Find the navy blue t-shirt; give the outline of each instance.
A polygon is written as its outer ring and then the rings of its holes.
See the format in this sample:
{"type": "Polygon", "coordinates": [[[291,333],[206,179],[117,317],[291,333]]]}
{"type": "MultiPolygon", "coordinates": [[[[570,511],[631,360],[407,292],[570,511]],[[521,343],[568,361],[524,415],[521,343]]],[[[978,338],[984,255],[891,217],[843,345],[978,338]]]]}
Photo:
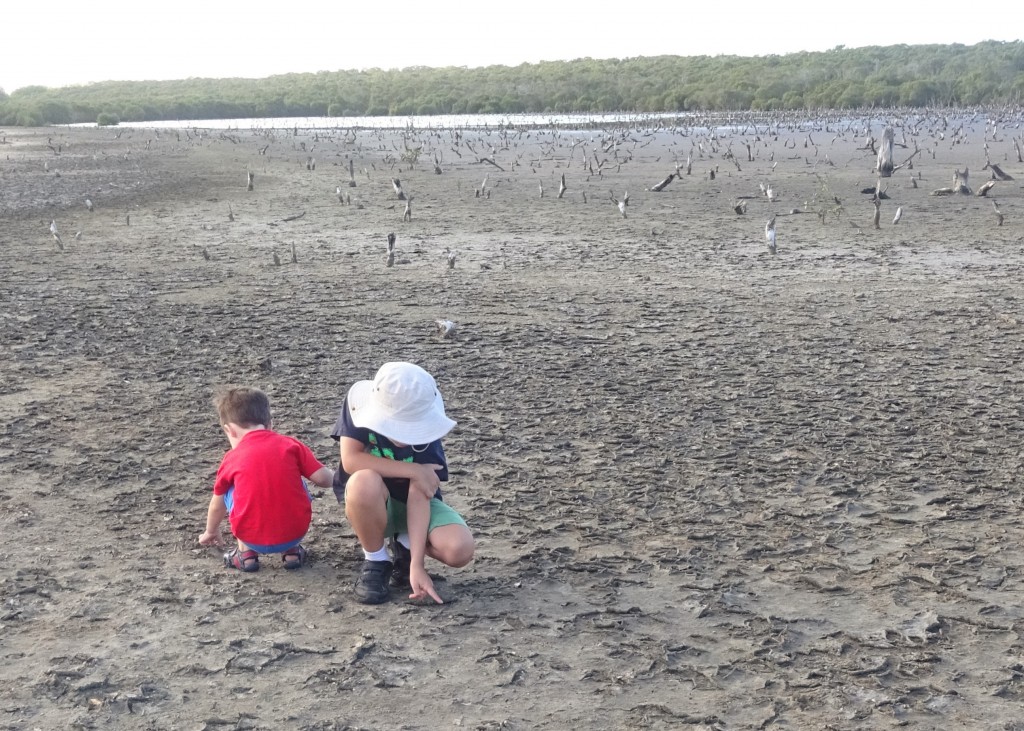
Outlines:
{"type": "MultiPolygon", "coordinates": [[[[441,481],[448,481],[447,464],[441,441],[437,440],[425,445],[414,445],[399,447],[387,438],[368,429],[355,426],[351,419],[347,396],[331,435],[338,442],[341,437],[349,437],[357,440],[369,448],[369,453],[375,456],[420,464],[437,464],[443,467],[436,472],[441,481]]],[[[404,478],[383,478],[392,498],[404,503],[408,500],[409,480],[404,478]]],[[[333,489],[339,501],[343,501],[345,485],[349,477],[342,467],[335,472],[333,489]]],[[[439,499],[443,499],[439,488],[434,496],[439,499]]]]}

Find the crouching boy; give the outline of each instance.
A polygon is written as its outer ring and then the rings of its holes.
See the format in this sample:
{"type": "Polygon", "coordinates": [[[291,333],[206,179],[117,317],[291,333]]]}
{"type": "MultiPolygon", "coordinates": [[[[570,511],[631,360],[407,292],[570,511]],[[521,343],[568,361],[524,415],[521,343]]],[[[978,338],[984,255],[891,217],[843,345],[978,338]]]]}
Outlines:
{"type": "Polygon", "coordinates": [[[231,446],[218,469],[209,506],[205,531],[198,537],[201,545],[225,546],[219,527],[227,516],[237,545],[224,555],[225,566],[247,572],[258,571],[260,555],[281,553],[284,569],[297,569],[305,563],[307,554],[301,542],[308,530],[311,520],[311,498],[303,477],[324,488],[332,485],[334,473],[319,462],[308,447],[298,440],[272,431],[269,400],[263,391],[253,388],[231,388],[218,394],[214,401],[222,428],[231,446]]]}
{"type": "Polygon", "coordinates": [[[423,563],[427,555],[451,567],[463,567],[473,559],[475,543],[463,517],[443,501],[440,484],[448,479],[447,463],[441,440],[457,423],[448,417],[434,379],[427,371],[411,363],[393,362],[382,365],[373,380],[359,381],[350,388],[331,436],[339,441],[341,468],[335,476],[334,490],[360,542],[365,559],[354,589],[357,600],[368,605],[388,601],[391,587],[410,589],[410,599],[431,599],[442,604],[423,563]]]}

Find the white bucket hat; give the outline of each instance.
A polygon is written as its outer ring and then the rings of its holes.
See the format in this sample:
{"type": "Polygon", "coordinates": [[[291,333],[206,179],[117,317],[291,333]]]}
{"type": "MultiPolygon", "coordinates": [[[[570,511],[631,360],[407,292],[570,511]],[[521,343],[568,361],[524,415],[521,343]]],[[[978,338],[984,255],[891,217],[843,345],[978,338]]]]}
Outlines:
{"type": "Polygon", "coordinates": [[[425,444],[444,437],[457,423],[446,416],[442,397],[432,376],[419,366],[404,362],[389,362],[381,366],[372,381],[367,380],[356,382],[349,390],[347,400],[352,422],[358,427],[372,430],[391,440],[411,445],[425,444]]]}

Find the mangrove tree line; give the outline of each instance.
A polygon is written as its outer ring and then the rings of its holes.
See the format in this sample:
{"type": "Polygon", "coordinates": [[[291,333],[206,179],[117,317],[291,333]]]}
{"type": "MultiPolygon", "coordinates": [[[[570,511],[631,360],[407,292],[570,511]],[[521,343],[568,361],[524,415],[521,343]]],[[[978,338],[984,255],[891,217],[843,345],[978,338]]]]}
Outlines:
{"type": "Polygon", "coordinates": [[[296,116],[393,116],[474,113],[660,112],[842,109],[1017,104],[1024,100],[1024,41],[1004,42],[988,41],[973,45],[898,45],[752,57],[730,56],[666,56],[600,60],[588,58],[511,66],[380,69],[278,75],[263,79],[189,79],[174,81],[115,81],[60,88],[26,87],[7,94],[0,90],[0,124],[32,126],[67,123],[296,116]]]}

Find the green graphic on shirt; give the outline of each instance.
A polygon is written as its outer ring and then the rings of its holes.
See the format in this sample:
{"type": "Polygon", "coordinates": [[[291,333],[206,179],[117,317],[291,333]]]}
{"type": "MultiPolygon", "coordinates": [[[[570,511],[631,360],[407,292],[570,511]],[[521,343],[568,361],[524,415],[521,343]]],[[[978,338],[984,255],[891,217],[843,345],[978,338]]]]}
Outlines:
{"type": "MultiPolygon", "coordinates": [[[[380,457],[392,460],[396,460],[395,451],[388,447],[383,447],[378,444],[377,434],[369,432],[369,441],[371,446],[369,452],[372,456],[380,457]]],[[[409,462],[413,462],[413,456],[411,455],[399,461],[409,462]]]]}

